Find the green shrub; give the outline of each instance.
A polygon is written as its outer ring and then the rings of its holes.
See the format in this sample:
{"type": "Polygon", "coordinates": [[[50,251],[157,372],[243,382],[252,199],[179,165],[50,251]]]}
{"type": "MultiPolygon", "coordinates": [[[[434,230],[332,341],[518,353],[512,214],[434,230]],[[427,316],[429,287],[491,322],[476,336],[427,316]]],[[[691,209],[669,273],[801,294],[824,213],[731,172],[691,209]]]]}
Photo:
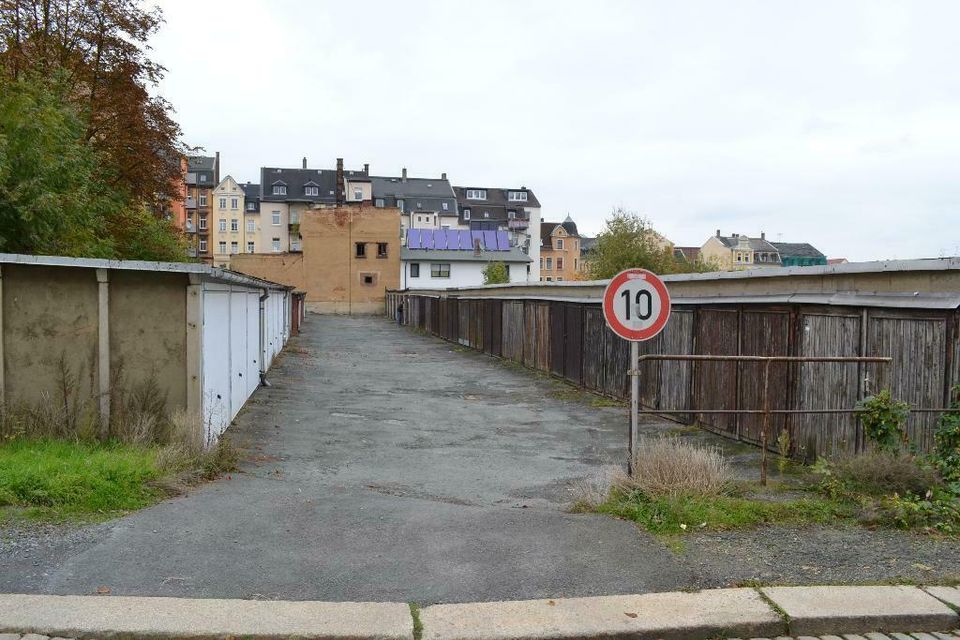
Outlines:
{"type": "Polygon", "coordinates": [[[857,455],[850,455],[838,457],[830,460],[822,459],[812,468],[821,478],[821,490],[834,497],[863,495],[877,497],[895,494],[911,494],[923,495],[928,491],[938,487],[942,484],[937,472],[928,465],[920,458],[910,454],[884,451],[872,451],[857,455]]]}
{"type": "MultiPolygon", "coordinates": [[[[942,414],[938,422],[938,426],[935,436],[935,445],[932,456],[933,462],[946,482],[953,484],[955,493],[960,494],[960,411],[942,414]]],[[[952,389],[950,409],[960,409],[960,384],[952,389]]]]}
{"type": "Polygon", "coordinates": [[[886,498],[881,503],[881,517],[894,526],[906,529],[924,529],[949,534],[960,534],[960,501],[955,493],[942,489],[928,491],[924,496],[911,495],[901,496],[895,494],[886,498]]]}
{"type": "Polygon", "coordinates": [[[857,404],[856,409],[867,439],[882,451],[895,451],[906,442],[906,433],[904,428],[909,412],[909,403],[893,401],[889,390],[882,390],[876,394],[868,397],[857,404]]]}

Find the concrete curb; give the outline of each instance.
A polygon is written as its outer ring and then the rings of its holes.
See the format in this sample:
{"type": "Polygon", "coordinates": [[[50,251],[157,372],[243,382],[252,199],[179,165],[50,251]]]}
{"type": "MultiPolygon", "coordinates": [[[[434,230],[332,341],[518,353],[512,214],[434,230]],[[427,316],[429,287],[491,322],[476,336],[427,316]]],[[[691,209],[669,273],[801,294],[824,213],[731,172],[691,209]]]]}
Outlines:
{"type": "Polygon", "coordinates": [[[870,632],[911,632],[944,631],[956,628],[960,619],[954,610],[919,588],[911,586],[832,586],[828,587],[767,587],[760,589],[788,618],[789,635],[817,636],[831,634],[856,634],[870,632]]]}
{"type": "MultiPolygon", "coordinates": [[[[584,640],[602,637],[608,640],[704,640],[711,638],[843,635],[873,632],[942,632],[960,627],[960,590],[949,587],[878,586],[874,587],[768,587],[545,600],[432,605],[421,609],[422,640],[584,640]]],[[[406,603],[346,603],[188,599],[93,596],[0,595],[0,632],[28,633],[79,638],[127,638],[203,640],[236,637],[261,640],[279,638],[346,640],[414,640],[412,615],[406,603]]]]}
{"type": "Polygon", "coordinates": [[[420,616],[424,627],[423,640],[487,640],[558,639],[571,640],[600,638],[611,639],[621,638],[683,640],[723,637],[776,637],[784,634],[786,624],[753,589],[726,589],[687,593],[669,593],[548,600],[439,605],[423,608],[420,616]]]}
{"type": "Polygon", "coordinates": [[[408,605],[397,603],[345,603],[156,598],[142,597],[14,595],[0,595],[0,632],[38,633],[46,636],[157,639],[188,638],[192,640],[211,640],[229,637],[240,637],[261,640],[287,638],[321,640],[413,640],[413,625],[408,605]]]}

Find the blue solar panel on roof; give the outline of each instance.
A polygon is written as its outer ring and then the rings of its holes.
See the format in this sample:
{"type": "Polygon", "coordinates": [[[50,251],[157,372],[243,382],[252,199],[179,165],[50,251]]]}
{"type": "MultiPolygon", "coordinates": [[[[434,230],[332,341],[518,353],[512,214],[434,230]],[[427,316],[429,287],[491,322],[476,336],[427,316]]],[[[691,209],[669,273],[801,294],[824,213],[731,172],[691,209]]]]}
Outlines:
{"type": "Polygon", "coordinates": [[[497,250],[502,251],[509,251],[510,248],[509,243],[508,233],[505,231],[496,231],[497,246],[497,250]]]}
{"type": "Polygon", "coordinates": [[[435,249],[433,234],[431,230],[426,230],[422,230],[422,244],[423,248],[428,249],[435,249]]]}
{"type": "Polygon", "coordinates": [[[447,237],[443,230],[433,230],[429,232],[433,235],[434,241],[434,248],[438,250],[443,250],[448,249],[447,237]]]}
{"type": "Polygon", "coordinates": [[[419,229],[407,229],[407,247],[410,249],[420,249],[422,245],[421,244],[421,238],[419,229]]]}
{"type": "Polygon", "coordinates": [[[452,250],[460,248],[460,243],[459,234],[456,230],[448,229],[443,231],[445,235],[448,248],[452,250]]]}
{"type": "Polygon", "coordinates": [[[497,247],[496,231],[492,230],[483,230],[484,244],[484,249],[488,251],[495,251],[497,247]]]}

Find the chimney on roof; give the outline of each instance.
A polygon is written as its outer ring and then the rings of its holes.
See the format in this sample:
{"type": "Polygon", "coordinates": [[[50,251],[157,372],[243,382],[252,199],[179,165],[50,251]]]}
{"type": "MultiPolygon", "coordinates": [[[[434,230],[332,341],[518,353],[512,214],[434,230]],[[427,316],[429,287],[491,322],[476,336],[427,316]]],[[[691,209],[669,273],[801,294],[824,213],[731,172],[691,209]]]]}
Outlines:
{"type": "Polygon", "coordinates": [[[765,240],[765,232],[761,231],[760,238],[761,240],[765,240]]]}
{"type": "Polygon", "coordinates": [[[446,172],[443,172],[441,175],[441,179],[444,180],[448,179],[447,178],[447,176],[446,172]]]}
{"type": "Polygon", "coordinates": [[[369,163],[364,163],[364,172],[368,177],[369,175],[369,163]]]}
{"type": "Polygon", "coordinates": [[[220,153],[218,150],[215,154],[215,169],[214,167],[215,174],[215,178],[214,182],[219,184],[220,180],[220,153]]]}
{"type": "Polygon", "coordinates": [[[722,230],[718,229],[716,231],[716,237],[719,238],[721,237],[721,231],[722,230]]]}
{"type": "Polygon", "coordinates": [[[407,168],[405,167],[403,168],[402,169],[402,174],[401,181],[405,183],[407,180],[407,168]]]}
{"type": "Polygon", "coordinates": [[[478,258],[481,254],[481,242],[480,238],[474,238],[474,255],[478,258]]]}
{"type": "Polygon", "coordinates": [[[307,169],[307,159],[308,158],[304,157],[302,159],[302,169],[307,169]]]}
{"type": "Polygon", "coordinates": [[[343,160],[342,158],[337,158],[336,163],[336,204],[339,206],[343,204],[345,200],[345,193],[346,193],[344,177],[343,160]]]}

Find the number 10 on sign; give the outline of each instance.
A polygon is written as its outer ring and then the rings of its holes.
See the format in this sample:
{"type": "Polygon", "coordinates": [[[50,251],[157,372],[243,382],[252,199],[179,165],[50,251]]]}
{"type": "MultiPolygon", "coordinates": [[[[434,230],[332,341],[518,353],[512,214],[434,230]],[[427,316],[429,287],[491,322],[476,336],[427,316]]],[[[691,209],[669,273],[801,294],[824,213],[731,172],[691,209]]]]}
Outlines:
{"type": "Polygon", "coordinates": [[[631,343],[629,373],[631,377],[631,412],[629,446],[629,463],[631,472],[638,434],[639,400],[638,342],[655,338],[664,328],[670,316],[670,297],[665,285],[659,277],[644,269],[628,269],[617,274],[605,289],[603,299],[603,311],[606,322],[614,333],[631,343]]]}

